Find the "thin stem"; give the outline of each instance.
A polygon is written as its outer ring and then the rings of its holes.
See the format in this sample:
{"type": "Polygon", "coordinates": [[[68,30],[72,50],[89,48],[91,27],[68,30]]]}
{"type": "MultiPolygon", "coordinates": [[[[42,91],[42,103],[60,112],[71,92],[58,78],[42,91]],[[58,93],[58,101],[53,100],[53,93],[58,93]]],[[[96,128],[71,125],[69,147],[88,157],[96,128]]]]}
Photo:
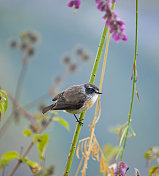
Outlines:
{"type": "MultiPolygon", "coordinates": [[[[27,65],[29,64],[23,63],[22,69],[20,74],[19,77],[17,84],[15,95],[15,96],[16,101],[20,101],[19,100],[21,93],[23,83],[25,75],[27,69],[27,65]]],[[[0,129],[0,137],[3,135],[9,126],[13,119],[15,110],[15,106],[13,106],[13,109],[11,113],[8,117],[4,124],[3,125],[0,129]]]]}
{"type": "MultiPolygon", "coordinates": [[[[22,156],[22,158],[25,158],[28,154],[34,145],[34,142],[32,141],[27,148],[22,156]]],[[[17,160],[19,161],[17,163],[8,176],[13,176],[14,174],[21,164],[22,163],[21,160],[17,160]]],[[[40,135],[48,126],[52,121],[53,116],[51,117],[50,117],[46,125],[42,127],[40,131],[39,132],[40,135]]]]}
{"type": "Polygon", "coordinates": [[[135,90],[136,74],[136,68],[135,64],[136,66],[137,51],[137,42],[138,26],[138,0],[136,0],[136,27],[135,42],[135,53],[134,60],[133,75],[133,81],[132,94],[131,103],[129,112],[128,117],[129,118],[128,121],[128,127],[126,132],[125,137],[123,141],[123,148],[120,155],[120,162],[122,159],[125,148],[127,140],[129,128],[130,128],[131,117],[133,105],[134,95],[135,90]]]}
{"type": "MultiPolygon", "coordinates": [[[[22,163],[21,160],[20,161],[19,159],[17,163],[8,176],[13,176],[16,171],[21,164],[22,163]]],[[[22,156],[23,158],[26,157],[29,152],[33,146],[34,144],[33,140],[29,145],[28,147],[22,156]]]]}
{"type": "MultiPolygon", "coordinates": [[[[70,150],[67,161],[64,173],[64,176],[68,176],[69,174],[73,159],[74,155],[78,140],[81,128],[81,125],[78,123],[76,127],[73,139],[70,150]]],[[[94,83],[94,82],[98,68],[99,64],[103,49],[105,41],[106,36],[108,32],[108,28],[104,27],[104,28],[100,42],[100,43],[97,53],[93,68],[90,79],[90,83],[94,83]]],[[[85,115],[85,112],[84,112],[80,114],[80,120],[82,123],[85,115]]]]}
{"type": "Polygon", "coordinates": [[[25,75],[27,69],[27,65],[29,64],[23,63],[21,72],[19,76],[19,78],[17,84],[15,96],[16,101],[20,101],[19,100],[21,93],[23,83],[25,75]]]}

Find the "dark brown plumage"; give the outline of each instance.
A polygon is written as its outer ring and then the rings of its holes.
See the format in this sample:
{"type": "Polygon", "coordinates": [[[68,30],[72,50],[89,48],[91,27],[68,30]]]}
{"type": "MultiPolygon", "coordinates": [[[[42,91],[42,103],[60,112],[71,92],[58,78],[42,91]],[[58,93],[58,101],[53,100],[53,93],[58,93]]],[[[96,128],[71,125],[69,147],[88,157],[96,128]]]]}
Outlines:
{"type": "Polygon", "coordinates": [[[43,109],[42,113],[45,113],[50,110],[63,110],[78,109],[82,107],[85,101],[86,97],[86,96],[83,91],[83,88],[79,85],[75,85],[77,86],[73,86],[67,89],[61,93],[60,93],[53,98],[52,101],[57,101],[57,102],[51,105],[44,108],[43,109]]]}
{"type": "Polygon", "coordinates": [[[55,96],[52,100],[52,101],[56,101],[55,103],[43,108],[42,112],[43,114],[50,110],[65,110],[66,112],[74,114],[78,114],[86,110],[92,106],[95,102],[98,96],[98,94],[102,94],[99,91],[98,87],[90,83],[85,83],[87,84],[77,85],[73,86],[67,89],[55,96]]]}

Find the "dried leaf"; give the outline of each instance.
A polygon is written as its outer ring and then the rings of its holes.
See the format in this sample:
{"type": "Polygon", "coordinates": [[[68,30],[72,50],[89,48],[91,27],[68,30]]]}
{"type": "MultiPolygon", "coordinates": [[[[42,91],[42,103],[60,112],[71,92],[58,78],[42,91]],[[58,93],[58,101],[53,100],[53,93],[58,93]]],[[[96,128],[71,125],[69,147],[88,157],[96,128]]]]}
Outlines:
{"type": "Polygon", "coordinates": [[[137,90],[136,84],[135,83],[135,88],[138,101],[140,102],[140,99],[139,94],[137,90]]]}
{"type": "Polygon", "coordinates": [[[80,158],[79,155],[80,144],[79,142],[76,150],[76,155],[78,159],[80,158]]]}

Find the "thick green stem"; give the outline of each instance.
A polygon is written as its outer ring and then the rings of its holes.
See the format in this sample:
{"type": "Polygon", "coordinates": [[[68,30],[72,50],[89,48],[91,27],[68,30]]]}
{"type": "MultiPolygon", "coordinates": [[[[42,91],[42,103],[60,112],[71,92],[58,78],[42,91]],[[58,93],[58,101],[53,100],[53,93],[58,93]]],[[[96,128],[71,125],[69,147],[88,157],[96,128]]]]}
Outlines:
{"type": "Polygon", "coordinates": [[[133,104],[134,96],[135,89],[136,75],[136,66],[137,50],[137,42],[138,26],[138,0],[136,0],[136,27],[135,42],[135,54],[134,59],[133,74],[133,81],[132,94],[131,103],[129,112],[128,117],[129,118],[128,121],[128,126],[123,142],[122,148],[123,148],[120,155],[120,162],[122,159],[123,155],[126,144],[127,139],[128,135],[128,132],[130,127],[131,117],[133,104]]]}
{"type": "MultiPolygon", "coordinates": [[[[78,123],[76,127],[73,139],[70,150],[67,161],[65,169],[64,176],[68,176],[69,174],[72,163],[73,158],[77,144],[81,128],[81,125],[78,123]]],[[[100,42],[100,43],[97,53],[93,68],[90,79],[90,83],[94,83],[94,82],[98,68],[99,64],[103,49],[105,42],[106,36],[108,32],[108,27],[104,27],[104,28],[100,42]]],[[[80,120],[82,123],[85,115],[85,112],[84,112],[80,114],[80,120]]]]}

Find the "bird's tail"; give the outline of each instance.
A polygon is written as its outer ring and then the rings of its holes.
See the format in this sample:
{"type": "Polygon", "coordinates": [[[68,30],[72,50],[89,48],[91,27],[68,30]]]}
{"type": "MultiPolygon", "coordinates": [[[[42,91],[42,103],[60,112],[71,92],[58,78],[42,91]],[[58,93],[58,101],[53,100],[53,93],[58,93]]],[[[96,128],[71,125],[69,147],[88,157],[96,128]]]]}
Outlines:
{"type": "Polygon", "coordinates": [[[55,105],[56,104],[51,104],[53,105],[50,105],[46,107],[43,108],[42,111],[43,114],[50,110],[52,110],[55,105]]]}

